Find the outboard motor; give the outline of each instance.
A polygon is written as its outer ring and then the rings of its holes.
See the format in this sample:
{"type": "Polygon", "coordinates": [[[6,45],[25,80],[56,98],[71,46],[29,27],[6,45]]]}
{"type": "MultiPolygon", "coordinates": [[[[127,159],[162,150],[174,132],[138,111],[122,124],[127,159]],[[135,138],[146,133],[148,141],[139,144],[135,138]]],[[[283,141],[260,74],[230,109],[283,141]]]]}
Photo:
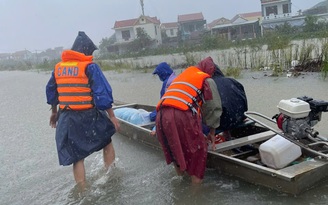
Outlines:
{"type": "Polygon", "coordinates": [[[277,106],[280,113],[274,116],[272,119],[276,119],[277,124],[279,128],[286,134],[290,137],[296,139],[302,139],[308,137],[316,138],[319,133],[312,128],[315,125],[321,120],[321,116],[322,112],[328,112],[328,102],[320,100],[312,100],[314,99],[306,96],[302,97],[294,98],[287,100],[281,100],[277,106]]]}

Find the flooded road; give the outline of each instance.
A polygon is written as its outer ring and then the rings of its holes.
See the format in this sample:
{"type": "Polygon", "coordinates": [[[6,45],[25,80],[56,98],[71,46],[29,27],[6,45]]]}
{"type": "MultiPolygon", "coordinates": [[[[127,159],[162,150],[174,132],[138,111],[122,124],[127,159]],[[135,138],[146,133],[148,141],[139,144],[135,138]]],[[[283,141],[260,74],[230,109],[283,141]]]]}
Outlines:
{"type": "MultiPolygon", "coordinates": [[[[72,167],[62,167],[58,165],[55,143],[55,130],[49,127],[50,106],[46,104],[45,87],[51,73],[28,71],[2,71],[0,75],[0,93],[1,97],[0,106],[0,197],[1,204],[81,204],[85,205],[92,204],[326,204],[328,197],[328,182],[323,182],[318,186],[298,196],[290,196],[262,187],[256,186],[229,176],[219,174],[213,170],[208,169],[205,174],[204,183],[199,187],[191,187],[187,178],[177,177],[172,166],[167,166],[162,152],[137,143],[119,134],[115,134],[113,140],[116,153],[116,166],[107,173],[103,173],[102,166],[102,152],[96,152],[85,160],[88,185],[87,191],[80,193],[76,187],[72,173],[72,167]]],[[[262,73],[254,73],[246,72],[238,80],[244,85],[248,98],[249,110],[259,112],[271,117],[278,112],[277,106],[280,100],[307,95],[314,98],[328,101],[328,81],[323,81],[319,73],[303,75],[297,78],[277,77],[266,77],[262,73]]],[[[161,83],[157,77],[148,72],[104,72],[113,89],[114,100],[132,103],[140,103],[154,105],[159,99],[159,91],[161,87],[161,83]]],[[[315,128],[323,135],[328,136],[328,113],[323,113],[322,120],[315,128]]]]}

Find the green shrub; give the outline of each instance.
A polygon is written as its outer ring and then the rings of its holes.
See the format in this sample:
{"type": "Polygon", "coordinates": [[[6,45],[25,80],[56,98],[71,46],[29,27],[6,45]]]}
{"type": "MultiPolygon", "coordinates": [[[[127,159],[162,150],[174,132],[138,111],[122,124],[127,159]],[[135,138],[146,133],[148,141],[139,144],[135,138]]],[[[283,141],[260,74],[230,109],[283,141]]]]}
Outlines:
{"type": "Polygon", "coordinates": [[[224,75],[228,77],[239,78],[241,74],[241,70],[243,69],[237,68],[232,68],[230,67],[221,71],[225,74],[224,75]]]}

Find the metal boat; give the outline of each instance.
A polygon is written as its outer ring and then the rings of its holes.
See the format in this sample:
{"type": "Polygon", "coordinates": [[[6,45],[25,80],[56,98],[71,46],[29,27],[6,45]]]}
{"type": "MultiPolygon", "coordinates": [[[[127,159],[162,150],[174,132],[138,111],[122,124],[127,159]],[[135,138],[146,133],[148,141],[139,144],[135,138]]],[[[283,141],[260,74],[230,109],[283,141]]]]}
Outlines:
{"type": "MultiPolygon", "coordinates": [[[[311,126],[320,120],[317,118],[319,113],[328,111],[325,106],[319,110],[311,105],[311,111],[307,111],[301,116],[296,116],[297,120],[301,120],[310,125],[298,130],[305,132],[314,143],[308,142],[304,144],[305,137],[288,130],[292,125],[299,126],[299,123],[295,123],[294,115],[289,116],[294,110],[289,111],[283,108],[290,108],[290,104],[281,104],[279,109],[284,115],[279,117],[284,119],[279,126],[284,127],[283,130],[275,129],[258,119],[258,116],[274,123],[278,121],[255,112],[246,112],[247,120],[243,124],[232,130],[229,130],[229,140],[216,144],[216,150],[208,149],[208,156],[207,167],[216,169],[220,174],[222,173],[239,178],[253,184],[259,185],[285,193],[297,195],[309,189],[314,188],[317,184],[322,182],[328,178],[328,162],[326,152],[328,146],[325,138],[317,134],[311,126]],[[301,147],[302,155],[286,166],[282,168],[272,168],[263,163],[259,152],[259,148],[262,143],[266,142],[278,134],[301,147]],[[313,144],[321,148],[315,150],[313,144]],[[293,125],[290,121],[294,121],[293,125]]],[[[121,126],[119,133],[134,140],[145,144],[157,149],[162,149],[156,137],[150,134],[155,124],[154,122],[138,125],[132,123],[122,119],[119,119],[121,126]]],[[[155,106],[138,104],[121,104],[114,106],[114,110],[121,108],[127,108],[142,109],[147,111],[151,111],[155,110],[155,106]]],[[[296,108],[297,113],[303,113],[299,109],[308,110],[304,108],[296,108]]],[[[300,101],[304,102],[303,97],[300,101]]]]}

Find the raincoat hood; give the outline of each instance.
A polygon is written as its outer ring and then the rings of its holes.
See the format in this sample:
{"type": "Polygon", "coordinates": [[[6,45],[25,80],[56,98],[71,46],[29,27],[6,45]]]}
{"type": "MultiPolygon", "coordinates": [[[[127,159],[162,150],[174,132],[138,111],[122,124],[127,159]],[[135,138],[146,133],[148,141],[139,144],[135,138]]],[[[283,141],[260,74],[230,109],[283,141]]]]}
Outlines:
{"type": "Polygon", "coordinates": [[[162,82],[163,81],[164,81],[170,77],[170,76],[173,72],[173,71],[170,67],[166,62],[163,62],[159,64],[154,70],[152,74],[157,74],[162,82]]]}
{"type": "Polygon", "coordinates": [[[198,63],[197,67],[202,71],[210,75],[211,76],[213,75],[216,67],[215,63],[214,63],[212,58],[210,57],[208,57],[198,63]]]}
{"type": "Polygon", "coordinates": [[[216,76],[225,77],[223,73],[219,67],[219,66],[215,64],[215,70],[213,76],[216,76]]]}
{"type": "Polygon", "coordinates": [[[72,61],[92,61],[93,57],[91,56],[86,56],[85,54],[71,50],[64,50],[62,53],[62,60],[63,62],[72,61]]]}
{"type": "Polygon", "coordinates": [[[79,31],[78,34],[78,35],[75,40],[71,49],[71,50],[82,53],[88,56],[92,55],[93,52],[98,49],[96,46],[88,36],[83,31],[79,31]]]}

